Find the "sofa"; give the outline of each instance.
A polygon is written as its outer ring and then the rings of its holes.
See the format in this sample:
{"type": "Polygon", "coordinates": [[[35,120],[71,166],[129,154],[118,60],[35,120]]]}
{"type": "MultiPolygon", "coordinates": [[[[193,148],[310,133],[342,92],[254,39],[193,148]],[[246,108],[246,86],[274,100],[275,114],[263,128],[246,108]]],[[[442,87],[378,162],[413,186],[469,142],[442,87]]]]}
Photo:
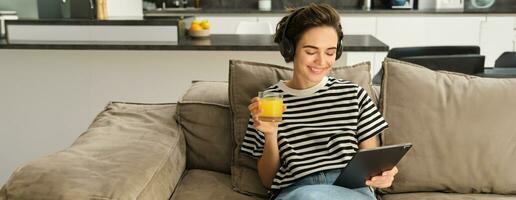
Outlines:
{"type": "MultiPolygon", "coordinates": [[[[29,162],[16,169],[0,190],[0,200],[41,199],[165,199],[182,200],[227,199],[231,200],[266,199],[269,192],[260,184],[256,169],[256,160],[238,152],[249,115],[247,108],[250,98],[266,87],[280,80],[290,78],[293,71],[289,68],[261,63],[231,60],[228,82],[206,81],[194,82],[178,102],[154,104],[144,103],[110,102],[69,148],[29,162]]],[[[417,65],[387,58],[383,63],[384,73],[381,87],[371,86],[370,63],[334,68],[330,75],[352,81],[365,89],[376,103],[390,126],[380,137],[384,145],[411,142],[414,146],[398,165],[400,171],[391,188],[377,190],[380,199],[391,200],[423,199],[428,200],[457,199],[486,200],[516,200],[516,127],[516,79],[497,79],[483,78],[448,72],[433,71],[417,65]]]]}

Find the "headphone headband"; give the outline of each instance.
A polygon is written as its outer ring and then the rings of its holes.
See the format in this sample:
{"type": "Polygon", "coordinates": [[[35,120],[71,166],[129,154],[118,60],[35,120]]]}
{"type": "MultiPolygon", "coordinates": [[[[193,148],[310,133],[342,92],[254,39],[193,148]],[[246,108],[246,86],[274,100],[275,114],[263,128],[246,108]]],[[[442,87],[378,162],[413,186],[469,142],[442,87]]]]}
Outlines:
{"type": "Polygon", "coordinates": [[[288,26],[289,25],[291,20],[302,10],[304,10],[305,7],[300,7],[302,8],[299,8],[292,13],[287,19],[285,23],[285,25],[282,35],[282,39],[287,39],[286,34],[287,34],[288,26]]]}
{"type": "MultiPolygon", "coordinates": [[[[284,28],[282,34],[282,38],[279,44],[280,52],[281,54],[284,58],[286,62],[289,62],[293,60],[295,53],[295,41],[290,41],[288,37],[287,36],[288,26],[291,22],[294,17],[301,11],[305,9],[307,7],[301,7],[296,10],[291,14],[286,19],[284,28]]],[[[337,30],[338,38],[336,55],[335,60],[339,59],[342,53],[342,38],[343,36],[341,31],[337,30]]],[[[339,24],[339,28],[342,29],[340,23],[339,24]]]]}

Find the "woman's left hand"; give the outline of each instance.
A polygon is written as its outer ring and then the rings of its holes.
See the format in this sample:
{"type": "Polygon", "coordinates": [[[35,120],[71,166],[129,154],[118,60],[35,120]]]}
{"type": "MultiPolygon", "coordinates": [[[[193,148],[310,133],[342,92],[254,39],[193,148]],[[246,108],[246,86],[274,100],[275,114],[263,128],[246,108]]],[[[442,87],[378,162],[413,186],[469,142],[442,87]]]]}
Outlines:
{"type": "Polygon", "coordinates": [[[366,185],[377,188],[386,188],[391,186],[394,179],[394,177],[398,172],[397,166],[391,169],[391,170],[382,172],[382,175],[372,177],[371,179],[366,181],[366,185]]]}

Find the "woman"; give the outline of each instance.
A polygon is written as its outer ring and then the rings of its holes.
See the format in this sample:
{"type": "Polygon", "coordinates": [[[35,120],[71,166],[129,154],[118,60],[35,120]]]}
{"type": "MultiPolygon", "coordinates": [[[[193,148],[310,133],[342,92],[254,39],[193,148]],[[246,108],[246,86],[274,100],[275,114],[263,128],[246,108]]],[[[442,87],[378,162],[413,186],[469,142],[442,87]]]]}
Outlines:
{"type": "Polygon", "coordinates": [[[265,90],[283,94],[286,108],[283,114],[283,121],[278,123],[261,121],[258,117],[261,111],[258,98],[253,98],[249,108],[251,115],[250,122],[244,140],[241,151],[257,158],[258,171],[262,184],[274,191],[275,199],[376,199],[370,187],[383,188],[390,186],[397,171],[396,167],[366,181],[368,187],[353,189],[332,185],[339,174],[359,148],[370,148],[379,145],[375,136],[388,126],[364,89],[353,83],[327,76],[336,60],[340,57],[342,34],[339,15],[331,6],[324,4],[311,4],[307,7],[300,8],[283,18],[278,24],[274,41],[280,45],[280,50],[286,61],[293,62],[294,71],[292,80],[281,81],[265,90]]]}

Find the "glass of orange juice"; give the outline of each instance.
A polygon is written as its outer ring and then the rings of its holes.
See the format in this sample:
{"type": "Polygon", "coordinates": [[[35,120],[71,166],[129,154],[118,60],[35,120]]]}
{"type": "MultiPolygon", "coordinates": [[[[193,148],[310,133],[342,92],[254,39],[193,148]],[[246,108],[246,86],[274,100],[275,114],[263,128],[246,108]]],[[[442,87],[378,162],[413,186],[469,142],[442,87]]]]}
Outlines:
{"type": "Polygon", "coordinates": [[[282,121],[283,105],[283,95],[279,93],[271,92],[259,92],[258,98],[259,97],[260,98],[259,103],[262,110],[261,114],[260,114],[259,118],[261,121],[274,122],[278,122],[282,121]]]}

